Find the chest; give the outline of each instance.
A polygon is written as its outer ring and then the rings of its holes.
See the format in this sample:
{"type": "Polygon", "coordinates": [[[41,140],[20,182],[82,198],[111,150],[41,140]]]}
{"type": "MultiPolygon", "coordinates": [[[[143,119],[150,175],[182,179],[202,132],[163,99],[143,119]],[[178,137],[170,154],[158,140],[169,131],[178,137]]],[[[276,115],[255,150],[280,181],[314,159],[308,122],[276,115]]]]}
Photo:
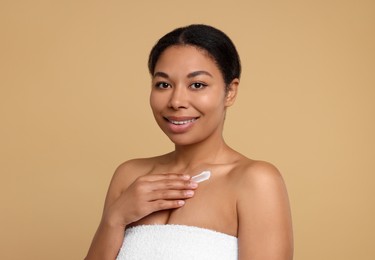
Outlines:
{"type": "Polygon", "coordinates": [[[214,230],[234,236],[237,236],[237,223],[236,195],[234,190],[226,182],[225,178],[216,177],[200,183],[193,197],[187,200],[184,206],[180,208],[171,210],[167,210],[155,212],[138,221],[135,225],[164,224],[177,224],[182,225],[195,226],[214,230]]]}

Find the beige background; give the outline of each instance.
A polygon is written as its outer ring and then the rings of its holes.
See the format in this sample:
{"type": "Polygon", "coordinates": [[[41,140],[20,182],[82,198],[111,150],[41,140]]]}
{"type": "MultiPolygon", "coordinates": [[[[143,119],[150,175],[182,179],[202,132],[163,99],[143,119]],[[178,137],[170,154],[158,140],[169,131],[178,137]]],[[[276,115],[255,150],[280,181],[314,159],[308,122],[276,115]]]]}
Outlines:
{"type": "Polygon", "coordinates": [[[0,259],[83,259],[99,220],[106,190],[114,169],[124,160],[167,152],[173,147],[154,123],[148,104],[149,80],[146,65],[148,52],[158,38],[175,27],[192,23],[208,23],[225,31],[235,41],[242,59],[243,73],[239,98],[227,117],[225,135],[228,143],[248,157],[272,161],[282,171],[289,191],[293,214],[295,235],[295,260],[375,259],[375,184],[375,1],[341,1],[277,1],[185,1],[90,1],[76,0],[52,1],[0,0],[0,209],[0,259]]]}

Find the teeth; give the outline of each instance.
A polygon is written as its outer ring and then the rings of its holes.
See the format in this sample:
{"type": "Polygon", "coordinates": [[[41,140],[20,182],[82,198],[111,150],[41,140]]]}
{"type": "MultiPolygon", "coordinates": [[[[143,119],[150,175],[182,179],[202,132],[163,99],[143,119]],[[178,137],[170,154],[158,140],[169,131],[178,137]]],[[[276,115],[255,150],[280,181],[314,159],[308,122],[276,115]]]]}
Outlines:
{"type": "Polygon", "coordinates": [[[197,119],[191,119],[189,120],[179,121],[169,120],[172,124],[179,125],[181,125],[189,123],[194,121],[197,119]]]}

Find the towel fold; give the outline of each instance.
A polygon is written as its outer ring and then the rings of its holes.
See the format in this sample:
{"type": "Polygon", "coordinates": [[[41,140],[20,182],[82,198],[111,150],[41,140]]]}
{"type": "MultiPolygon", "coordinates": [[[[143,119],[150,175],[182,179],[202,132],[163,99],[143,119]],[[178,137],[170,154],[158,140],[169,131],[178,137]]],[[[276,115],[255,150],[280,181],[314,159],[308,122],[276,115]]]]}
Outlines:
{"type": "Polygon", "coordinates": [[[183,260],[187,259],[192,260],[233,260],[238,259],[238,247],[237,238],[220,232],[198,227],[181,225],[142,225],[129,228],[125,230],[125,237],[122,246],[116,260],[183,260]]]}

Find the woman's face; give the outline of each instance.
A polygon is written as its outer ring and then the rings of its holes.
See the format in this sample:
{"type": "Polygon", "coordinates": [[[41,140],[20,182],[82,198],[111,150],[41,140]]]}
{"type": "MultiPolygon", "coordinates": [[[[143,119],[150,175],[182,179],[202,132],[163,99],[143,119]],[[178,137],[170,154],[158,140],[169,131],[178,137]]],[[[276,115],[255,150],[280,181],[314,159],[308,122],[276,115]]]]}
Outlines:
{"type": "Polygon", "coordinates": [[[185,145],[197,143],[214,136],[221,137],[226,107],[233,103],[238,83],[238,79],[231,83],[233,89],[226,93],[223,77],[215,62],[203,51],[192,46],[173,46],[166,49],[161,55],[157,61],[152,79],[152,89],[150,97],[150,104],[155,118],[158,124],[165,134],[177,145],[185,145]]]}

